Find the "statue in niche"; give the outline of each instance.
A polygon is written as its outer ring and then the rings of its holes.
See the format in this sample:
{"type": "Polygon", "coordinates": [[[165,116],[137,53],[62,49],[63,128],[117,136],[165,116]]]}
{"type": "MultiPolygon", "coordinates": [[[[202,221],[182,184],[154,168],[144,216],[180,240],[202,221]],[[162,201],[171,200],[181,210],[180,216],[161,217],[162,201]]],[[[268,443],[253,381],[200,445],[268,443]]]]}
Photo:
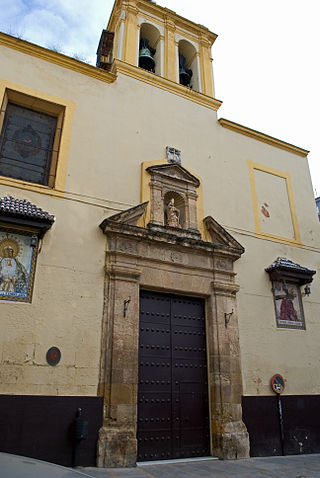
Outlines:
{"type": "Polygon", "coordinates": [[[180,213],[179,209],[175,207],[174,198],[172,198],[169,202],[166,209],[166,215],[167,219],[166,222],[168,226],[179,227],[181,227],[180,220],[180,213]]]}

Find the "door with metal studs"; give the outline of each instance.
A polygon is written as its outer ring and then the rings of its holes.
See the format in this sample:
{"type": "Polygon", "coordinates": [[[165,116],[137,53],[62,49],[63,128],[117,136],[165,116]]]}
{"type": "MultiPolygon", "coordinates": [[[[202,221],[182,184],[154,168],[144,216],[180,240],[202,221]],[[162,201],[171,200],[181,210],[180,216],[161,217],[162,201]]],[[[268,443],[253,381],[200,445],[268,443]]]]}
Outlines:
{"type": "Polygon", "coordinates": [[[138,408],[138,427],[137,431],[138,447],[138,461],[146,461],[205,456],[210,455],[208,395],[204,301],[200,299],[145,291],[141,291],[140,298],[139,347],[138,408]]]}

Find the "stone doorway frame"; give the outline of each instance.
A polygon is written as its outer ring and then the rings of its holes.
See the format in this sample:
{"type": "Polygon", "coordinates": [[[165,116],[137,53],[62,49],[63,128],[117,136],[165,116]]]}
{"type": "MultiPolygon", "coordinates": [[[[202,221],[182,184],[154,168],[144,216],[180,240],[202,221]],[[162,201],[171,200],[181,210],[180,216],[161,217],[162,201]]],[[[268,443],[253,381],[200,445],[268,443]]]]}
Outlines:
{"type": "Polygon", "coordinates": [[[107,238],[105,293],[102,334],[101,365],[99,392],[104,398],[103,425],[99,432],[97,466],[102,467],[134,466],[137,458],[137,420],[139,299],[140,289],[145,289],[205,298],[211,447],[211,455],[224,459],[248,458],[249,454],[249,437],[242,419],[242,385],[238,323],[237,318],[236,294],[239,288],[235,281],[233,264],[244,251],[243,247],[221,226],[211,217],[205,218],[204,222],[213,242],[206,242],[187,234],[175,234],[164,226],[155,229],[135,226],[148,204],[144,203],[104,220],[100,226],[107,238]]]}

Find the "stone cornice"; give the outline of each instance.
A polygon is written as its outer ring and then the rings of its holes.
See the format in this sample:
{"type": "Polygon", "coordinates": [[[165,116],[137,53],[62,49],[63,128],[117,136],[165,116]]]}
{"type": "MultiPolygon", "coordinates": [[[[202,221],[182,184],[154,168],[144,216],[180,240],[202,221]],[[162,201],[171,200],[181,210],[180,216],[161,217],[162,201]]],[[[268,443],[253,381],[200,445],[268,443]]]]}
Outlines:
{"type": "Polygon", "coordinates": [[[96,67],[64,55],[45,48],[6,34],[0,32],[0,45],[16,50],[20,52],[40,59],[57,65],[62,67],[90,77],[106,83],[113,83],[116,79],[116,75],[105,71],[96,67]]]}
{"type": "MultiPolygon", "coordinates": [[[[206,36],[211,46],[218,36],[202,25],[193,22],[189,20],[184,18],[168,8],[162,7],[153,2],[146,0],[138,0],[137,3],[137,7],[141,10],[153,15],[164,20],[165,19],[169,20],[171,18],[177,27],[181,28],[197,36],[201,35],[206,36]]],[[[113,16],[117,10],[124,4],[123,0],[116,0],[108,25],[108,29],[114,25],[113,16]]]]}
{"type": "Polygon", "coordinates": [[[222,102],[218,100],[198,92],[172,81],[145,70],[129,64],[117,59],[113,61],[112,72],[116,74],[120,73],[164,90],[194,102],[200,105],[216,111],[220,108],[222,102]]]}
{"type": "Polygon", "coordinates": [[[309,151],[296,146],[273,137],[255,130],[249,128],[239,124],[233,122],[223,118],[218,120],[221,126],[243,135],[250,137],[257,140],[271,145],[302,157],[306,157],[308,155],[309,151]]]}
{"type": "Polygon", "coordinates": [[[106,272],[110,277],[111,278],[115,280],[122,280],[128,282],[136,282],[139,278],[141,274],[141,270],[140,269],[126,266],[127,267],[116,265],[117,264],[112,264],[107,266],[106,267],[106,272]]]}
{"type": "Polygon", "coordinates": [[[214,253],[229,259],[233,262],[240,258],[240,253],[228,245],[216,244],[191,237],[183,237],[173,231],[171,232],[174,228],[167,227],[167,231],[163,227],[156,230],[149,228],[144,228],[137,226],[127,224],[119,223],[109,218],[107,218],[99,225],[104,234],[108,235],[109,233],[140,241],[149,241],[162,244],[166,247],[169,245],[178,247],[181,251],[185,250],[202,251],[210,254],[214,253]]]}
{"type": "Polygon", "coordinates": [[[212,282],[212,286],[216,295],[234,296],[240,289],[240,287],[237,283],[233,282],[227,282],[219,280],[213,280],[212,282]]]}
{"type": "Polygon", "coordinates": [[[161,7],[161,6],[146,0],[141,0],[137,3],[141,10],[146,10],[155,15],[168,18],[172,18],[176,26],[188,31],[192,34],[197,35],[201,34],[207,37],[211,45],[213,44],[217,37],[217,35],[202,25],[193,22],[179,15],[175,12],[167,8],[161,7]]]}
{"type": "Polygon", "coordinates": [[[135,15],[137,15],[139,11],[135,4],[132,4],[128,3],[125,8],[126,8],[127,13],[130,14],[137,16],[135,15]]]}
{"type": "Polygon", "coordinates": [[[183,247],[208,251],[212,252],[221,249],[210,242],[206,242],[200,239],[196,239],[189,237],[182,238],[174,233],[167,232],[158,230],[154,232],[152,229],[126,224],[116,222],[111,219],[107,218],[99,225],[105,235],[110,232],[133,238],[140,240],[145,240],[174,245],[175,244],[180,247],[183,247]]]}

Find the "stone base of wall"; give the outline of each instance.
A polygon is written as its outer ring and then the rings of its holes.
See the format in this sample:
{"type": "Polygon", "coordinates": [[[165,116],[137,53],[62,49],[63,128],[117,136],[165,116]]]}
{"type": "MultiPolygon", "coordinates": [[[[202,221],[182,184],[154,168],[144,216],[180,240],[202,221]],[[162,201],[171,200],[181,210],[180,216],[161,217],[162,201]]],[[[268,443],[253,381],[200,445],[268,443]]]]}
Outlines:
{"type": "MultiPolygon", "coordinates": [[[[283,415],[284,437],[284,455],[316,453],[320,453],[320,416],[319,412],[320,406],[320,395],[283,395],[281,398],[283,415]]],[[[276,396],[245,396],[242,398],[243,420],[249,433],[250,441],[250,455],[253,457],[278,455],[282,454],[280,435],[279,416],[276,396]]]]}
{"type": "Polygon", "coordinates": [[[77,409],[81,408],[83,412],[82,417],[88,420],[89,427],[87,439],[81,442],[79,450],[79,466],[96,466],[96,447],[98,436],[98,432],[102,424],[102,417],[103,401],[102,397],[56,396],[42,396],[0,395],[0,451],[31,457],[66,466],[72,466],[74,444],[73,427],[77,409]]]}
{"type": "Polygon", "coordinates": [[[129,467],[136,466],[137,452],[137,440],[130,429],[106,427],[102,427],[99,432],[97,463],[97,467],[129,467]]]}
{"type": "Polygon", "coordinates": [[[248,433],[245,431],[240,431],[240,432],[213,434],[213,448],[212,455],[224,460],[244,459],[249,457],[249,444],[248,433]]]}

